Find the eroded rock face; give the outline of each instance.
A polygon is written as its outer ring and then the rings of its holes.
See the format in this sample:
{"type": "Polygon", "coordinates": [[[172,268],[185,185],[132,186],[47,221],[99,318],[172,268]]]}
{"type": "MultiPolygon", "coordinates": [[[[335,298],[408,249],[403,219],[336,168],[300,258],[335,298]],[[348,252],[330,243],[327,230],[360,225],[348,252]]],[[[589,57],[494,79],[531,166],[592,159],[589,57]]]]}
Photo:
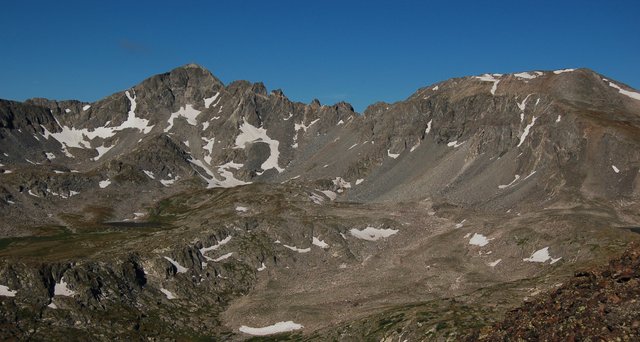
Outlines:
{"type": "Polygon", "coordinates": [[[60,338],[69,334],[100,339],[178,336],[243,339],[239,326],[267,327],[283,321],[321,337],[399,338],[398,329],[416,338],[434,328],[438,336],[457,336],[481,315],[488,324],[529,295],[531,288],[547,289],[577,268],[614,254],[638,236],[618,228],[638,226],[638,186],[640,103],[634,90],[587,69],[456,78],[421,89],[402,102],[373,104],[361,116],[348,104],[322,105],[318,100],[305,104],[290,101],[280,89],[269,92],[263,84],[238,81],[225,85],[201,66],[185,65],[94,103],[32,99],[22,103],[0,100],[0,273],[3,337],[60,338]],[[471,314],[444,330],[411,305],[430,301],[453,318],[463,311],[471,314]],[[406,318],[386,322],[384,309],[406,318]],[[370,313],[382,327],[365,323],[370,313]],[[339,335],[326,327],[340,325],[339,335]]]}

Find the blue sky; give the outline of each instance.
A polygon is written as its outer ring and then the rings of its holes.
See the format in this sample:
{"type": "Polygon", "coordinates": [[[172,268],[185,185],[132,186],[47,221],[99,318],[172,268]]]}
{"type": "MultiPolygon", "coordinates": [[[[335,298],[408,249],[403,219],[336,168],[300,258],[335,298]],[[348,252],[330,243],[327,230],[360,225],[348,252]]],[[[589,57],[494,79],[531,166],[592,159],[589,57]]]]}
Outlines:
{"type": "Polygon", "coordinates": [[[640,89],[640,2],[636,1],[399,1],[179,1],[24,1],[5,1],[0,12],[2,50],[0,56],[0,98],[22,100],[32,97],[93,101],[130,87],[150,76],[192,62],[205,66],[226,84],[234,80],[263,81],[269,90],[280,88],[293,100],[308,102],[315,98],[326,104],[347,100],[359,111],[377,101],[393,102],[404,99],[420,87],[453,77],[493,72],[506,73],[531,70],[588,67],[635,88],[640,89]]]}

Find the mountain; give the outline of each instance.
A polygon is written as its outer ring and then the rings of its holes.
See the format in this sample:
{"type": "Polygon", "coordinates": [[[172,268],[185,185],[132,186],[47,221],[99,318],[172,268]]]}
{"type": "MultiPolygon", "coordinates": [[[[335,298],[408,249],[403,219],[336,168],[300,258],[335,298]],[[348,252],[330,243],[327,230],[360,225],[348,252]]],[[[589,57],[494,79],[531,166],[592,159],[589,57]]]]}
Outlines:
{"type": "Polygon", "coordinates": [[[322,105],[317,99],[308,104],[290,101],[280,89],[269,92],[263,84],[238,81],[226,85],[201,66],[190,64],[150,78],[133,87],[93,103],[32,99],[22,102],[0,100],[0,298],[4,338],[161,338],[173,336],[242,340],[256,334],[293,330],[290,338],[311,339],[395,338],[429,336],[454,339],[479,324],[490,325],[527,297],[569,279],[575,270],[619,254],[637,235],[640,158],[640,92],[588,69],[525,72],[506,75],[492,74],[452,79],[424,87],[399,103],[376,103],[358,115],[349,104],[322,105]]]}

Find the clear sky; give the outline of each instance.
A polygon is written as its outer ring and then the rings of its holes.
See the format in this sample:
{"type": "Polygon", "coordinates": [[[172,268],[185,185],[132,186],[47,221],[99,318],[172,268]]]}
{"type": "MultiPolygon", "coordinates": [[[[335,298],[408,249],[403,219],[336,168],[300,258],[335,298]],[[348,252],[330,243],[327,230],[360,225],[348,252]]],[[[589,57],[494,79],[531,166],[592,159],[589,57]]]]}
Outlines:
{"type": "Polygon", "coordinates": [[[293,100],[309,102],[315,97],[325,104],[347,100],[359,111],[377,101],[393,102],[404,99],[420,87],[453,77],[486,73],[509,73],[519,71],[587,67],[636,88],[640,88],[640,1],[560,1],[331,1],[278,0],[274,1],[36,1],[3,1],[0,13],[0,98],[22,100],[32,97],[93,101],[130,87],[150,76],[192,62],[203,65],[226,84],[234,80],[263,81],[269,90],[280,88],[293,100]]]}

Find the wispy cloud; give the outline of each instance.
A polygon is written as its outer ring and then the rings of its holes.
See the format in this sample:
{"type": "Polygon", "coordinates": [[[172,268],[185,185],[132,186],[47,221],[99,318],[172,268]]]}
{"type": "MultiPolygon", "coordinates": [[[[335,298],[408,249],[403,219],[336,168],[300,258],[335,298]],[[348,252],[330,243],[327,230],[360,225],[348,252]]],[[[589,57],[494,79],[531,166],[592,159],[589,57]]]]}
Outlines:
{"type": "Polygon", "coordinates": [[[144,44],[137,42],[132,41],[128,39],[121,39],[118,44],[119,48],[120,48],[125,51],[132,54],[146,54],[151,52],[150,48],[144,44]]]}

